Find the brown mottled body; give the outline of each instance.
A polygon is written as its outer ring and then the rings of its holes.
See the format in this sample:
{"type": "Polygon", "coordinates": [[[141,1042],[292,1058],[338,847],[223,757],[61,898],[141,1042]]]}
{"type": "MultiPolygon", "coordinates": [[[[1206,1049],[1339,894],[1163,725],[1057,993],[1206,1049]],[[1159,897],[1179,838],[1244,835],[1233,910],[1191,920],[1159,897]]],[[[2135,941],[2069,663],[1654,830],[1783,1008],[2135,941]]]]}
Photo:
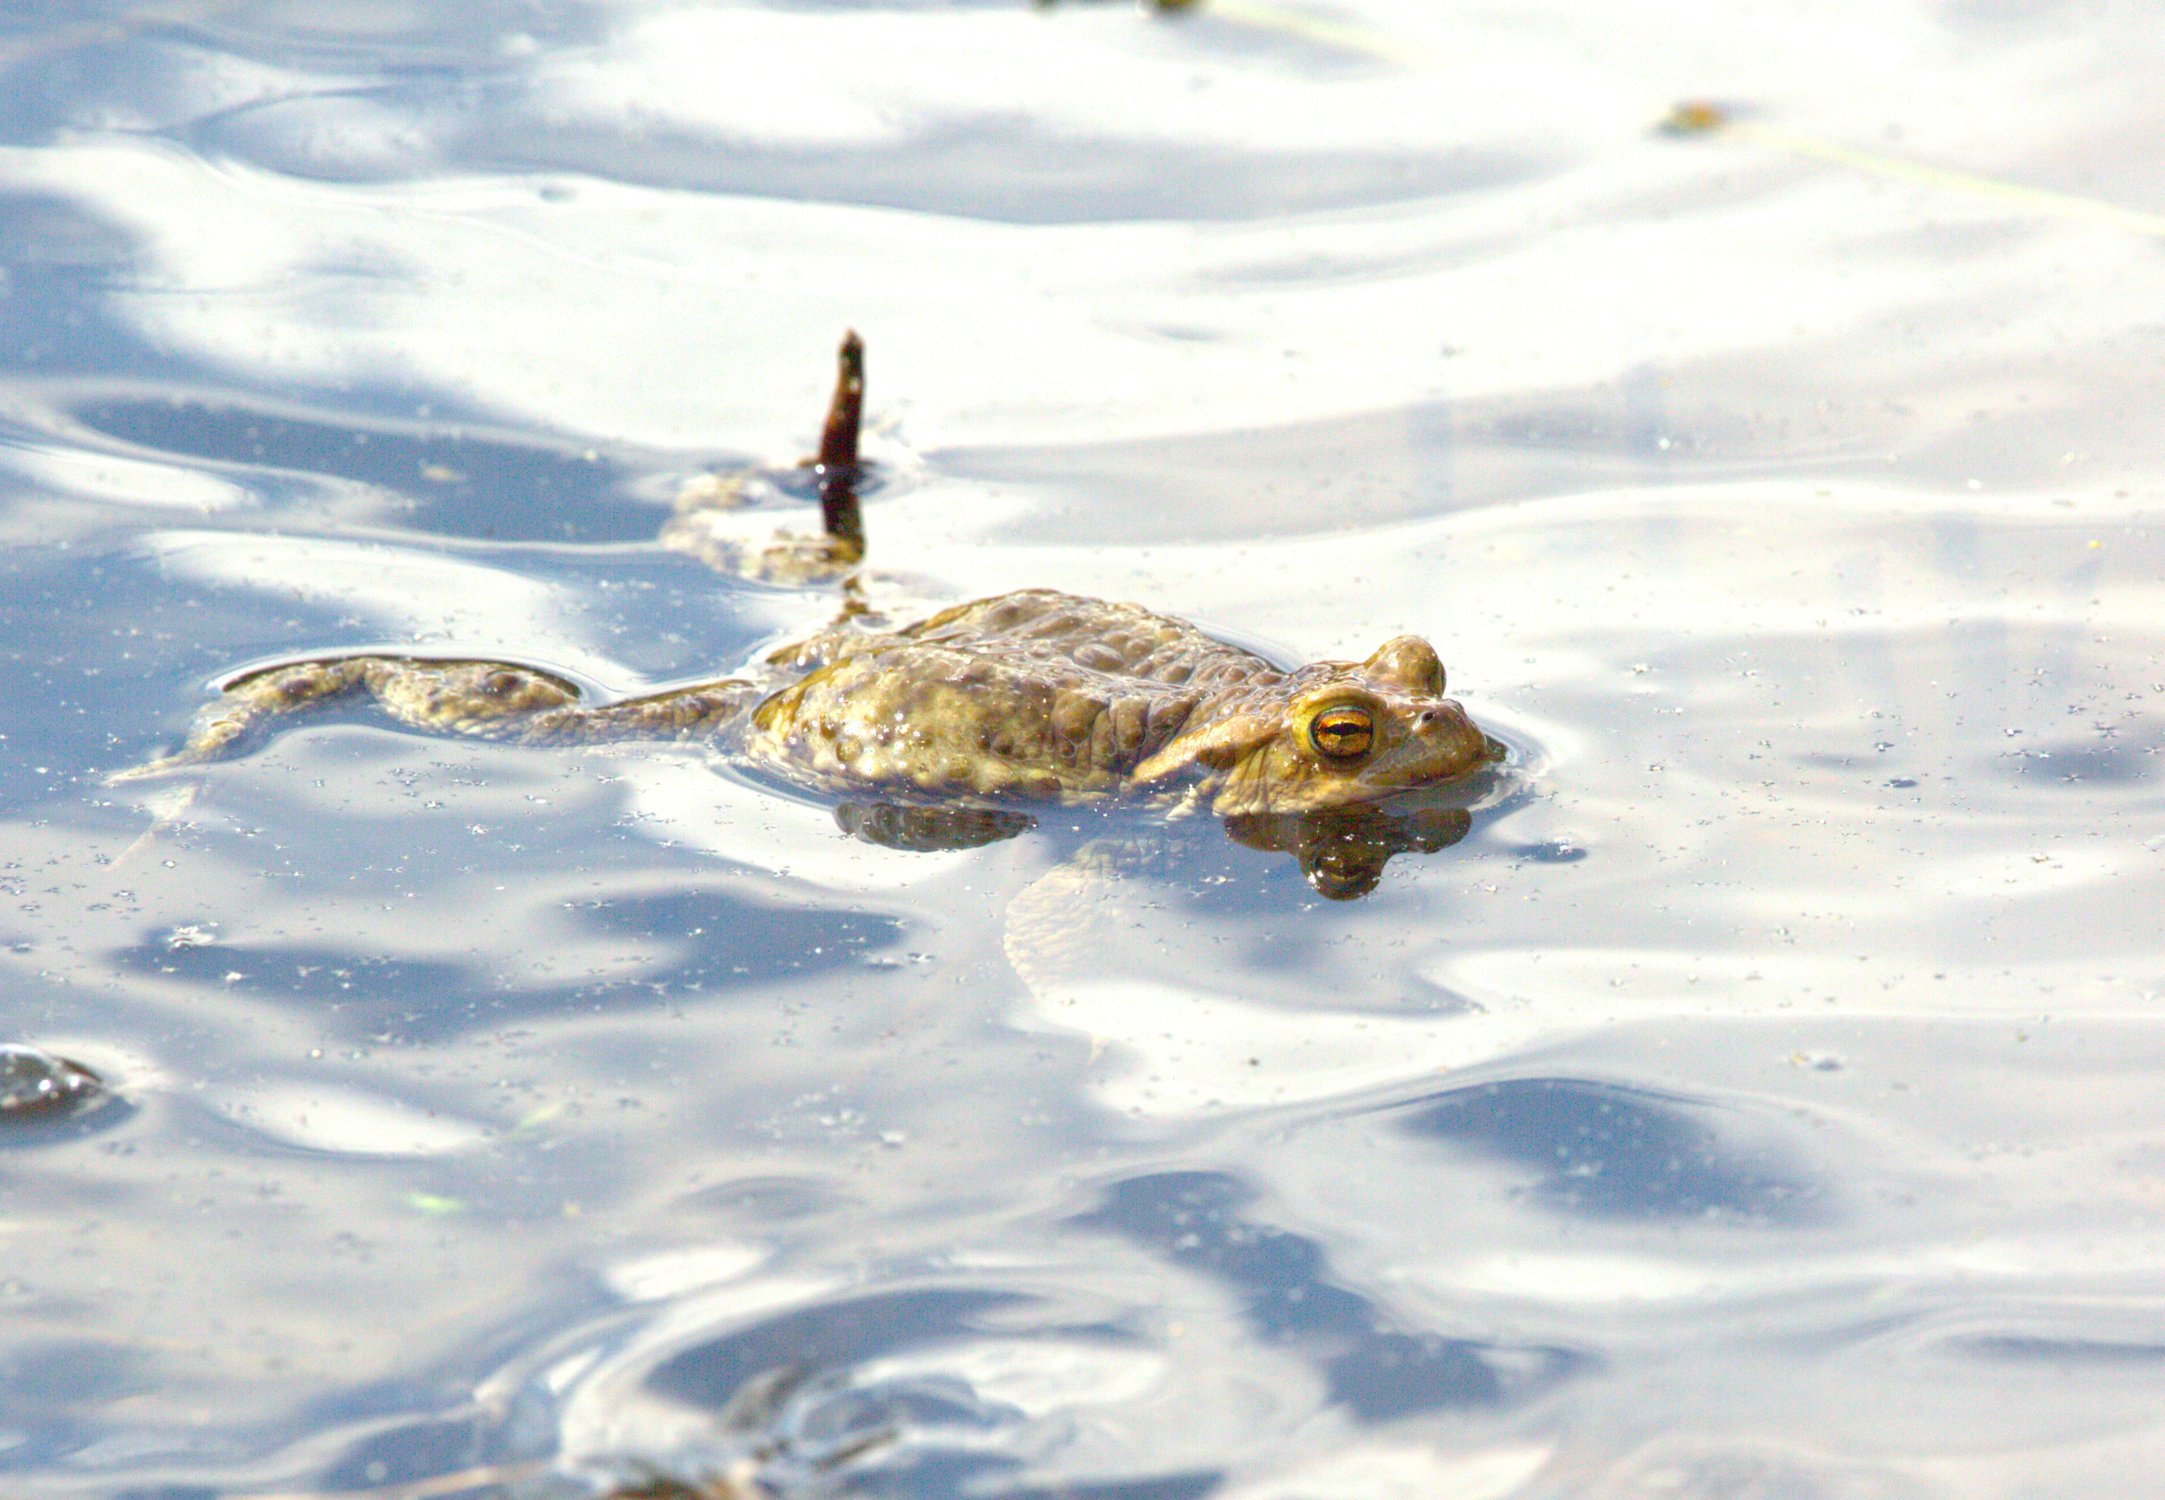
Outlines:
{"type": "Polygon", "coordinates": [[[1240,684],[1279,676],[1269,661],[1206,636],[1188,624],[1131,606],[1032,589],[962,605],[890,634],[835,633],[798,647],[792,658],[825,658],[809,675],[764,700],[752,713],[745,749],[755,762],[792,765],[817,777],[927,791],[1039,797],[1087,796],[1117,790],[1143,761],[1169,744],[1203,702],[1240,684]]]}
{"type": "Polygon", "coordinates": [[[145,776],[233,753],[270,720],[335,698],[368,697],[405,725],[548,744],[703,739],[739,753],[751,764],[836,792],[877,789],[927,797],[1084,799],[1193,781],[1221,815],[1300,811],[1357,804],[1469,772],[1495,759],[1497,748],[1443,692],[1443,669],[1426,642],[1401,636],[1361,663],[1317,663],[1289,670],[1180,621],[1131,606],[1035,589],[972,602],[892,632],[838,627],[769,656],[753,674],[612,703],[586,703],[569,680],[515,664],[373,656],[308,662],[262,671],[233,682],[177,754],[121,776],[145,776]]]}

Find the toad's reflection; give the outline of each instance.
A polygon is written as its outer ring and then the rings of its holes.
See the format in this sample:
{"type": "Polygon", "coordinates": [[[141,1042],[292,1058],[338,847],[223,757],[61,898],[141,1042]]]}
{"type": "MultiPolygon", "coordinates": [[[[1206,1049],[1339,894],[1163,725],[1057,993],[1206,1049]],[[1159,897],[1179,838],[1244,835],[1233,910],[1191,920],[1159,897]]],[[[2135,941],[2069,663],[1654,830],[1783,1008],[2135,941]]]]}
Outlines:
{"type": "MultiPolygon", "coordinates": [[[[1472,828],[1472,815],[1463,807],[1403,798],[1394,801],[1291,812],[1234,814],[1221,821],[1226,836],[1241,845],[1265,852],[1292,854],[1309,886],[1331,900],[1354,900],[1375,890],[1389,861],[1398,854],[1431,854],[1461,841],[1472,828]]],[[[886,848],[915,851],[957,850],[981,847],[1022,834],[1035,826],[1035,818],[1014,809],[843,803],[834,810],[838,825],[853,837],[886,848]]]]}
{"type": "Polygon", "coordinates": [[[1351,900],[1366,896],[1377,887],[1387,863],[1396,855],[1433,853],[1461,841],[1472,828],[1471,814],[1461,806],[1417,806],[1400,809],[1386,804],[1361,804],[1299,813],[1236,814],[1223,822],[1228,837],[1251,848],[1292,854],[1309,884],[1320,894],[1332,900],[1351,900]]]}

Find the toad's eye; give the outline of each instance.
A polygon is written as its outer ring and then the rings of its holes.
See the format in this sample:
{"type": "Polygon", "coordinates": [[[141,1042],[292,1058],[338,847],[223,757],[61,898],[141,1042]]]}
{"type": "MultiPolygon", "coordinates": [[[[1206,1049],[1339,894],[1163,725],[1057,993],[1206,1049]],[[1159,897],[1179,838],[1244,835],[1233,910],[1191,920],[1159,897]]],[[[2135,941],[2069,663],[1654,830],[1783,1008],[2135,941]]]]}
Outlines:
{"type": "Polygon", "coordinates": [[[1351,760],[1366,755],[1372,746],[1374,734],[1372,717],[1366,709],[1355,706],[1340,706],[1327,709],[1316,715],[1310,725],[1309,736],[1316,749],[1327,757],[1339,760],[1351,760]]]}

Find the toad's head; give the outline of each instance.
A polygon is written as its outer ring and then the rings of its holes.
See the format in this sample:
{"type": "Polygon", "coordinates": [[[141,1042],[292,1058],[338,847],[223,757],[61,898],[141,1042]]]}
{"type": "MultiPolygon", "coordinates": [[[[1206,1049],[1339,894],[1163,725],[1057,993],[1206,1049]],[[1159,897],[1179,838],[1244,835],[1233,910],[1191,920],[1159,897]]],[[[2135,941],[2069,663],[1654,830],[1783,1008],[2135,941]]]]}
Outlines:
{"type": "Polygon", "coordinates": [[[1201,706],[1176,737],[1134,771],[1136,782],[1150,785],[1192,773],[1210,796],[1212,809],[1221,816],[1314,810],[1363,803],[1468,774],[1501,758],[1502,748],[1477,727],[1458,703],[1444,697],[1444,671],[1435,650],[1421,638],[1393,638],[1362,663],[1317,662],[1267,684],[1256,684],[1201,706]]]}

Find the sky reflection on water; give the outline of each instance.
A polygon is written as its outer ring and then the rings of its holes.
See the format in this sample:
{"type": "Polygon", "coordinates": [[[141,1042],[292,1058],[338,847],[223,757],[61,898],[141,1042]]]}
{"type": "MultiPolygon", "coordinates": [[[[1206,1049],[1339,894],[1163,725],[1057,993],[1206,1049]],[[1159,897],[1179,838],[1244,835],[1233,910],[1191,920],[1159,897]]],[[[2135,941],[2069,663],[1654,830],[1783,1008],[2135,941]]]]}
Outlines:
{"type": "Polygon", "coordinates": [[[777,1493],[1144,1497],[2142,1495],[2165,1455],[2156,1401],[2165,1223],[2160,943],[2165,278],[2155,18],[2137,6],[1514,7],[1476,14],[1376,0],[1333,11],[933,4],[441,6],[197,3],[15,9],[0,22],[0,625],[13,668],[0,777],[6,1035],[92,1068],[120,1103],[0,1150],[0,1473],[10,1493],[179,1497],[344,1492],[582,1496],[645,1465],[757,1475],[777,1493]],[[238,666],[386,645],[516,657],[618,692],[727,668],[828,618],[832,595],[725,581],[652,540],[687,478],[808,448],[842,328],[868,336],[877,458],[869,587],[896,615],[1020,585],[1130,598],[1302,656],[1362,656],[1399,630],[1434,639],[1467,706],[1519,752],[1458,843],[1396,857],[1366,900],[1323,901],[1288,857],[1146,818],[1057,815],[983,848],[907,853],[844,837],[833,812],[685,750],[533,750],[326,721],[180,786],[109,791],[238,666]],[[1736,100],[1765,131],[1677,140],[1652,129],[1678,98],[1736,100]]]}

